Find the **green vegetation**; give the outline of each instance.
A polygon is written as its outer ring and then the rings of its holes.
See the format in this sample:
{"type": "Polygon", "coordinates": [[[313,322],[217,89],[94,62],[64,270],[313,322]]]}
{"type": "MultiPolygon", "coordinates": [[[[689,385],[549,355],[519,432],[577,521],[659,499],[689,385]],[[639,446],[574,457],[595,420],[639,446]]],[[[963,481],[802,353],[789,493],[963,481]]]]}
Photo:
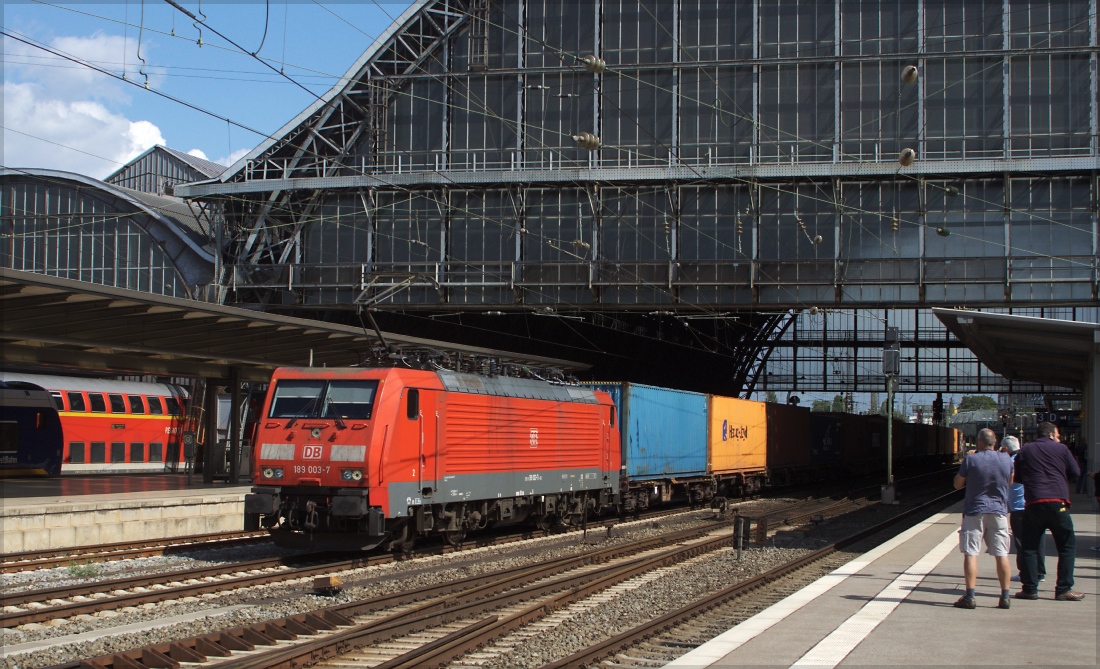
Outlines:
{"type": "Polygon", "coordinates": [[[989,410],[994,410],[998,408],[996,400],[991,397],[983,395],[967,395],[963,396],[958,406],[958,411],[989,410]]]}
{"type": "Polygon", "coordinates": [[[82,563],[74,561],[68,565],[68,570],[71,575],[78,578],[93,578],[99,576],[102,570],[101,565],[89,562],[82,563]]]}

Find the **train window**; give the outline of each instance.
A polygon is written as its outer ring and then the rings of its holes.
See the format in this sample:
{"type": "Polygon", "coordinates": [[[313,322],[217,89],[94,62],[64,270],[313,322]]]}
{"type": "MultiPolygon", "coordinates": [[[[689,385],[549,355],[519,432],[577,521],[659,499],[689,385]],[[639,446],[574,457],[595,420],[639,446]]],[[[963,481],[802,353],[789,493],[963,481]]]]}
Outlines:
{"type": "Polygon", "coordinates": [[[67,393],[69,404],[69,410],[73,412],[86,412],[86,406],[83,394],[79,392],[69,392],[67,393]]]}
{"type": "Polygon", "coordinates": [[[329,382],[325,396],[323,416],[328,418],[363,419],[371,419],[374,397],[379,382],[376,381],[360,380],[334,381],[329,382]]]}
{"type": "Polygon", "coordinates": [[[127,397],[131,408],[131,413],[136,414],[145,414],[145,407],[141,396],[132,395],[127,397]]]}
{"type": "Polygon", "coordinates": [[[152,415],[163,415],[164,412],[160,397],[155,397],[151,396],[147,398],[149,407],[149,413],[152,415]]]}
{"type": "Polygon", "coordinates": [[[121,463],[126,462],[126,444],[123,442],[112,442],[110,452],[110,461],[113,463],[121,463]]]}
{"type": "Polygon", "coordinates": [[[69,462],[76,464],[80,464],[85,462],[85,442],[70,442],[69,447],[69,462]]]}
{"type": "Polygon", "coordinates": [[[609,422],[610,427],[615,427],[616,415],[616,407],[612,406],[610,409],[610,424],[609,422]]]}
{"type": "Polygon", "coordinates": [[[0,424],[0,452],[8,454],[13,454],[18,452],[19,442],[19,424],[15,421],[2,421],[0,424]]]}
{"type": "Polygon", "coordinates": [[[316,416],[320,398],[325,385],[324,380],[289,380],[285,379],[277,382],[269,418],[304,418],[316,416]]]}
{"type": "Polygon", "coordinates": [[[130,443],[130,462],[135,463],[140,463],[145,461],[145,444],[140,442],[130,443]]]}
{"type": "Polygon", "coordinates": [[[149,462],[161,462],[163,458],[163,444],[158,442],[153,442],[149,444],[149,462]]]}
{"type": "Polygon", "coordinates": [[[90,455],[90,463],[104,463],[106,458],[106,442],[91,442],[90,455]]]}
{"type": "Polygon", "coordinates": [[[174,397],[166,397],[165,402],[168,413],[173,416],[181,416],[182,414],[179,401],[174,397]]]}
{"type": "Polygon", "coordinates": [[[409,389],[407,397],[407,419],[414,420],[419,417],[419,393],[418,389],[409,389]]]}
{"type": "Polygon", "coordinates": [[[125,403],[121,394],[108,394],[112,413],[127,413],[125,403]]]}
{"type": "Polygon", "coordinates": [[[60,391],[50,391],[51,396],[55,407],[58,411],[65,411],[64,403],[62,395],[60,391]]]}
{"type": "Polygon", "coordinates": [[[103,395],[100,393],[90,393],[88,395],[92,412],[106,412],[106,406],[103,395]]]}

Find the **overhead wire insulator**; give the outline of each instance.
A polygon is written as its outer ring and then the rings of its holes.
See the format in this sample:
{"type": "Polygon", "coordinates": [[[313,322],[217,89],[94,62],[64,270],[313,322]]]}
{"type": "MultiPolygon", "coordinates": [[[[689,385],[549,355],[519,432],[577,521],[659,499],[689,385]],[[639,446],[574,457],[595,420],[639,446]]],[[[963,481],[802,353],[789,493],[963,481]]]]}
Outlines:
{"type": "Polygon", "coordinates": [[[589,55],[581,59],[585,69],[590,72],[598,74],[603,73],[606,69],[606,61],[603,59],[594,55],[589,55]]]}
{"type": "Polygon", "coordinates": [[[908,65],[903,69],[901,78],[903,83],[908,84],[913,84],[919,79],[919,69],[914,65],[908,65]]]}
{"type": "Polygon", "coordinates": [[[899,230],[899,221],[896,217],[891,220],[891,228],[894,233],[898,232],[899,230]]]}
{"type": "Polygon", "coordinates": [[[906,167],[911,166],[914,162],[916,158],[916,151],[911,148],[905,148],[899,153],[898,162],[901,166],[906,167]]]}
{"type": "Polygon", "coordinates": [[[815,245],[819,245],[823,243],[823,239],[822,235],[818,234],[813,237],[811,241],[815,245]]]}
{"type": "Polygon", "coordinates": [[[960,193],[959,187],[951,186],[946,187],[946,195],[949,197],[958,197],[960,193]]]}
{"type": "Polygon", "coordinates": [[[572,136],[573,140],[582,148],[591,151],[598,150],[601,146],[600,138],[595,134],[588,132],[583,132],[572,136]]]}
{"type": "Polygon", "coordinates": [[[944,237],[948,237],[950,234],[950,229],[941,226],[936,228],[936,232],[938,236],[944,237]]]}

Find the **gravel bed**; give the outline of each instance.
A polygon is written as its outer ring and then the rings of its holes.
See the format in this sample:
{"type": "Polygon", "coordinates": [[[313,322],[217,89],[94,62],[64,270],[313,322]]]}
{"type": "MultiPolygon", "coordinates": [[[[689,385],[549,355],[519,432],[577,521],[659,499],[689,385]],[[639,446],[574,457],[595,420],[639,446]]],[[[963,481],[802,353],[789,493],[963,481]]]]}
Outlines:
{"type": "Polygon", "coordinates": [[[710,594],[812,552],[806,548],[768,548],[743,551],[741,561],[737,560],[735,552],[729,548],[718,550],[686,563],[679,568],[657,579],[576,616],[554,629],[537,635],[484,665],[484,669],[527,669],[540,666],[586,648],[602,640],[631,629],[639,623],[690,604],[710,594]]]}
{"type": "MultiPolygon", "coordinates": [[[[632,628],[641,622],[688,605],[706,596],[810,553],[826,545],[901,513],[911,506],[888,506],[872,505],[811,527],[779,531],[770,538],[767,545],[742,551],[742,558],[739,562],[733,549],[722,549],[687,562],[680,568],[644,586],[578,615],[551,631],[538,634],[499,657],[484,664],[482,669],[526,669],[540,666],[567,656],[632,628]]],[[[812,582],[838,565],[856,557],[883,540],[871,537],[827,560],[831,564],[812,567],[798,581],[812,582]]],[[[918,517],[887,530],[893,534],[900,533],[908,525],[921,522],[922,518],[918,517]]]]}
{"type": "MultiPolygon", "coordinates": [[[[224,594],[214,594],[93,616],[80,616],[57,624],[27,625],[15,630],[4,630],[0,642],[5,646],[166,618],[172,616],[236,605],[249,605],[247,609],[127,635],[74,643],[0,659],[0,669],[33,669],[198,635],[314,610],[340,603],[413,589],[580,553],[704,524],[714,519],[714,513],[708,510],[683,513],[656,521],[641,521],[617,525],[609,538],[602,528],[589,531],[588,543],[583,543],[578,533],[551,536],[498,547],[477,548],[458,553],[379,565],[338,573],[345,584],[344,590],[335,597],[322,597],[311,594],[312,579],[243,589],[224,594]]],[[[762,505],[772,506],[780,501],[772,499],[738,505],[744,512],[762,505]]]]}

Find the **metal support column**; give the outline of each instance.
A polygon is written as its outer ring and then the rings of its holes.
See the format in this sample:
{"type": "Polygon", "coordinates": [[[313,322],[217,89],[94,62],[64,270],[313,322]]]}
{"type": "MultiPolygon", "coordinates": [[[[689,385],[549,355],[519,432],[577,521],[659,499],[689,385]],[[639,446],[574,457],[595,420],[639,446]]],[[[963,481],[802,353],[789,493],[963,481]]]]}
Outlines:
{"type": "Polygon", "coordinates": [[[218,380],[207,378],[205,383],[203,415],[204,427],[203,452],[203,483],[212,485],[216,473],[220,467],[215,461],[218,453],[218,423],[217,419],[218,409],[218,380]]]}
{"type": "Polygon", "coordinates": [[[241,398],[241,381],[239,368],[233,367],[230,373],[230,395],[231,399],[230,414],[230,433],[229,437],[230,451],[230,461],[228,471],[228,479],[231,484],[235,484],[239,481],[241,456],[241,418],[240,414],[241,398]]]}

